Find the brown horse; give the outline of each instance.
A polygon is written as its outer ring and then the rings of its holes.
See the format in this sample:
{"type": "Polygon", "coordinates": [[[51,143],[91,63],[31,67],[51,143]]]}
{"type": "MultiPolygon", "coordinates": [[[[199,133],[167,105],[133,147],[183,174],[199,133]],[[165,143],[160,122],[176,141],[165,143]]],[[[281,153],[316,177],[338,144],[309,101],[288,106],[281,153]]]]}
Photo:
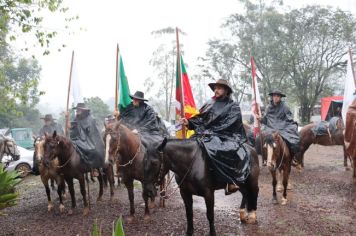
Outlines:
{"type": "Polygon", "coordinates": [[[349,105],[348,110],[346,116],[346,117],[345,140],[344,140],[347,153],[352,157],[353,171],[353,177],[356,178],[356,100],[354,100],[350,106],[349,105]]]}
{"type": "Polygon", "coordinates": [[[290,154],[289,149],[286,143],[278,132],[274,132],[271,134],[267,134],[265,137],[264,142],[267,149],[267,166],[271,173],[273,179],[272,183],[273,189],[273,198],[272,202],[277,205],[278,203],[276,191],[277,181],[277,171],[282,174],[283,174],[283,178],[282,182],[283,186],[283,195],[281,205],[287,205],[287,191],[288,181],[291,169],[292,159],[290,154]]]}
{"type": "MultiPolygon", "coordinates": [[[[72,208],[69,210],[69,214],[73,214],[73,211],[76,206],[76,202],[74,188],[73,180],[74,178],[78,180],[80,185],[80,189],[83,199],[84,206],[83,215],[87,215],[89,212],[89,208],[86,194],[85,185],[85,173],[92,171],[88,166],[82,163],[80,155],[71,141],[65,137],[57,135],[55,131],[52,136],[45,135],[44,148],[44,161],[52,161],[56,158],[58,158],[59,166],[57,166],[58,172],[63,178],[67,184],[71,197],[72,204],[72,208]]],[[[63,212],[64,210],[64,206],[62,197],[60,193],[62,193],[64,189],[64,183],[62,180],[58,187],[58,193],[60,201],[60,211],[63,212]]],[[[98,178],[100,187],[99,194],[97,199],[99,202],[102,198],[103,192],[103,185],[102,176],[100,172],[98,178]]]]}
{"type": "MultiPolygon", "coordinates": [[[[57,184],[58,187],[60,183],[64,183],[61,176],[57,173],[57,171],[59,164],[58,159],[56,158],[51,161],[44,161],[44,139],[41,137],[36,137],[34,141],[34,156],[37,161],[39,165],[39,171],[41,179],[42,182],[45,187],[46,192],[48,200],[48,212],[52,211],[53,207],[53,204],[51,200],[51,197],[49,185],[49,179],[51,182],[51,186],[54,191],[54,180],[57,184]]],[[[62,197],[65,197],[65,185],[62,193],[62,197]]]]}
{"type": "Polygon", "coordinates": [[[321,145],[326,146],[338,145],[343,146],[344,156],[344,165],[347,169],[348,167],[347,159],[348,157],[346,150],[345,152],[344,135],[343,133],[344,129],[343,120],[340,117],[336,124],[337,129],[333,134],[329,132],[329,134],[317,136],[312,132],[313,128],[318,124],[312,123],[307,125],[302,128],[299,133],[300,139],[300,151],[296,156],[298,160],[302,167],[304,167],[304,154],[312,144],[317,144],[321,145]]]}
{"type": "MultiPolygon", "coordinates": [[[[135,179],[141,182],[144,180],[143,169],[144,171],[143,160],[146,153],[146,148],[142,143],[138,134],[134,133],[119,121],[107,127],[105,133],[106,149],[105,160],[105,164],[112,164],[116,162],[118,166],[122,169],[122,181],[127,188],[130,204],[130,215],[128,218],[128,223],[132,223],[134,220],[135,209],[134,206],[134,194],[133,190],[134,188],[133,183],[135,179]],[[120,163],[119,165],[117,161],[120,163]]],[[[142,195],[145,203],[145,212],[144,221],[148,222],[150,219],[149,213],[148,198],[142,195]]]]}

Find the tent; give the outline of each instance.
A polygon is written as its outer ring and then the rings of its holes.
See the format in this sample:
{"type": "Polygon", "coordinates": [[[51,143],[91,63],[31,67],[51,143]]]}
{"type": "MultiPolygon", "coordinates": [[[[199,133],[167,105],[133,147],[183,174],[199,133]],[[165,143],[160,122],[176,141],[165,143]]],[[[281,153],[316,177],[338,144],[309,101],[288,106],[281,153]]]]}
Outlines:
{"type": "Polygon", "coordinates": [[[341,110],[343,102],[343,96],[330,96],[332,97],[327,97],[321,98],[321,119],[322,121],[329,120],[331,117],[336,116],[340,116],[341,114],[341,110]]]}

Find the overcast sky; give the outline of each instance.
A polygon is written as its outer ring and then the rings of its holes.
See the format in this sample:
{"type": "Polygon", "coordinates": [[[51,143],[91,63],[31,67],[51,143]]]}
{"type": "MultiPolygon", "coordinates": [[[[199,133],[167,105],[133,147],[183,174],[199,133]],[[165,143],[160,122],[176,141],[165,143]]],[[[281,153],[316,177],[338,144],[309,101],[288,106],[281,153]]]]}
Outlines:
{"type": "MultiPolygon", "coordinates": [[[[71,51],[75,50],[75,60],[78,72],[77,76],[80,80],[82,95],[85,97],[100,96],[104,101],[114,96],[116,44],[119,43],[131,92],[144,89],[143,83],[146,78],[152,75],[152,70],[148,64],[156,43],[150,32],[167,26],[178,27],[188,34],[180,37],[180,41],[185,45],[185,62],[191,65],[187,72],[192,75],[195,71],[195,61],[198,56],[204,56],[206,48],[206,43],[209,39],[220,36],[220,26],[224,19],[232,13],[243,11],[242,6],[237,0],[225,0],[221,1],[207,0],[154,0],[150,1],[140,0],[105,0],[101,1],[85,0],[68,0],[64,3],[69,7],[72,13],[79,15],[78,24],[86,29],[73,35],[62,34],[59,41],[63,41],[67,46],[60,54],[54,50],[49,56],[36,55],[42,66],[42,77],[39,88],[47,93],[41,98],[41,104],[46,106],[49,110],[40,111],[44,113],[54,108],[64,108],[66,103],[66,97],[70,67],[71,51]]],[[[348,10],[356,15],[356,0],[322,0],[318,1],[314,0],[284,0],[284,4],[294,7],[301,7],[307,4],[313,4],[337,6],[344,10],[348,10]]],[[[61,30],[64,26],[58,17],[48,17],[45,24],[50,28],[61,30]]]]}

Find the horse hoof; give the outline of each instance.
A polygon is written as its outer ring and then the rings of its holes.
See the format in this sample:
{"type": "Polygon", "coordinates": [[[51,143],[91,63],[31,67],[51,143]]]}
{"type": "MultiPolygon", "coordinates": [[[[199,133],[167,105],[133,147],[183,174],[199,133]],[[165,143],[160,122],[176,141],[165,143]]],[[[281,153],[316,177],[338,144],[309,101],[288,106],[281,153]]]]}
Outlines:
{"type": "Polygon", "coordinates": [[[135,216],[129,216],[127,219],[127,223],[130,224],[132,224],[133,223],[135,218],[133,217],[135,216]]]}
{"type": "Polygon", "coordinates": [[[240,209],[239,212],[240,220],[242,223],[246,223],[247,219],[247,215],[245,209],[240,209]]]}
{"type": "Polygon", "coordinates": [[[83,211],[83,216],[87,216],[89,213],[89,207],[85,207],[83,211]]]}
{"type": "Polygon", "coordinates": [[[247,224],[256,224],[257,222],[257,216],[255,211],[252,211],[252,212],[248,214],[248,217],[246,221],[247,224]]]}
{"type": "Polygon", "coordinates": [[[69,209],[68,211],[68,215],[73,215],[74,212],[73,209],[69,209]]]}
{"type": "Polygon", "coordinates": [[[287,199],[283,197],[282,196],[281,205],[286,205],[287,203],[287,199]]]}
{"type": "Polygon", "coordinates": [[[64,193],[63,192],[62,197],[64,200],[67,199],[67,195],[68,194],[64,193]]]}
{"type": "Polygon", "coordinates": [[[62,204],[61,203],[59,207],[60,213],[63,213],[65,209],[64,205],[62,204]]]}
{"type": "Polygon", "coordinates": [[[276,191],[278,192],[282,192],[283,188],[282,185],[277,185],[276,191]]]}
{"type": "Polygon", "coordinates": [[[146,224],[150,223],[151,219],[150,215],[146,214],[145,213],[144,220],[145,225],[146,224]]]}
{"type": "Polygon", "coordinates": [[[287,187],[287,191],[288,190],[292,191],[293,190],[292,185],[293,184],[288,183],[287,187]]]}
{"type": "Polygon", "coordinates": [[[272,204],[277,205],[278,203],[277,199],[273,199],[272,202],[272,204]]]}
{"type": "Polygon", "coordinates": [[[53,209],[53,205],[54,204],[50,203],[48,205],[48,212],[51,212],[53,209]]]}

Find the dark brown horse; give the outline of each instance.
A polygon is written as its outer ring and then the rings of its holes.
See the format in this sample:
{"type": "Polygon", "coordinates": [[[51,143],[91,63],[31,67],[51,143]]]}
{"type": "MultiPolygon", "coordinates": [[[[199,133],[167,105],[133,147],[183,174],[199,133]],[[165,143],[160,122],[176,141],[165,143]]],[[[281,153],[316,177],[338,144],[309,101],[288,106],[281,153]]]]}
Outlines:
{"type": "MultiPolygon", "coordinates": [[[[36,137],[34,141],[34,154],[35,160],[37,160],[39,167],[39,171],[41,179],[42,182],[45,187],[46,193],[48,200],[48,212],[52,211],[53,207],[53,204],[51,200],[51,197],[49,185],[49,181],[51,181],[51,185],[53,191],[54,189],[54,182],[56,182],[58,187],[60,183],[64,183],[62,178],[57,172],[59,164],[59,162],[57,158],[56,158],[51,161],[45,161],[44,156],[44,145],[45,141],[44,138],[40,137],[36,137]]],[[[62,197],[65,197],[65,185],[62,193],[62,197]]]]}
{"type": "MultiPolygon", "coordinates": [[[[112,165],[119,159],[119,167],[122,168],[123,177],[122,180],[127,189],[130,203],[130,215],[128,218],[128,223],[132,223],[134,220],[135,209],[134,204],[134,188],[133,184],[134,180],[139,180],[142,184],[143,178],[143,161],[146,150],[140,139],[139,135],[134,133],[119,121],[107,127],[105,133],[106,152],[105,157],[105,165],[111,164],[112,165]]],[[[145,212],[144,221],[148,222],[150,219],[149,213],[148,198],[143,196],[145,204],[145,212]]]]}
{"type": "MultiPolygon", "coordinates": [[[[86,173],[92,170],[80,160],[81,158],[74,145],[70,140],[65,137],[57,135],[55,131],[53,136],[45,136],[44,149],[44,161],[51,161],[58,157],[59,166],[57,166],[58,174],[62,175],[66,183],[67,183],[70,194],[71,195],[72,207],[69,211],[69,214],[72,214],[75,207],[76,207],[76,203],[73,180],[74,178],[78,180],[80,185],[80,189],[83,199],[84,206],[83,215],[87,215],[89,212],[89,208],[86,194],[85,183],[85,173],[86,173]]],[[[64,190],[64,183],[63,181],[59,184],[57,192],[59,196],[60,202],[60,211],[63,212],[64,208],[63,200],[61,194],[64,190]]],[[[100,201],[102,197],[103,193],[103,185],[102,176],[100,172],[98,178],[100,187],[99,194],[97,200],[100,201]]]]}
{"type": "Polygon", "coordinates": [[[264,141],[267,151],[267,166],[271,173],[273,180],[272,179],[273,193],[273,197],[272,201],[274,204],[278,204],[277,196],[276,192],[277,180],[277,171],[283,175],[283,181],[282,179],[283,189],[283,196],[281,201],[281,205],[287,205],[287,191],[288,181],[291,169],[292,159],[289,149],[286,143],[278,132],[274,132],[271,134],[267,134],[264,141]]]}
{"type": "MultiPolygon", "coordinates": [[[[155,186],[157,178],[159,181],[170,169],[174,172],[186,210],[187,226],[186,235],[193,235],[193,201],[192,196],[195,195],[204,197],[207,210],[207,216],[210,228],[210,235],[216,235],[214,221],[214,191],[220,189],[224,189],[227,183],[217,182],[212,174],[206,162],[207,157],[195,139],[181,140],[169,140],[165,139],[158,147],[149,148],[149,153],[145,158],[145,166],[144,195],[151,198],[157,195],[155,186]]],[[[239,184],[239,189],[242,195],[242,199],[240,207],[240,221],[246,223],[256,223],[256,217],[257,201],[259,189],[258,184],[259,171],[258,159],[257,155],[251,146],[244,144],[245,148],[251,153],[251,171],[245,183],[239,184]],[[248,214],[245,213],[245,208],[247,208],[248,214]]]]}
{"type": "Polygon", "coordinates": [[[345,152],[344,136],[343,131],[344,133],[344,127],[343,122],[341,118],[340,117],[336,124],[337,130],[333,133],[328,132],[328,134],[317,136],[312,132],[313,128],[318,124],[312,123],[307,125],[302,128],[299,133],[300,139],[300,152],[296,156],[298,160],[299,164],[300,162],[303,168],[304,166],[304,154],[312,144],[317,144],[321,145],[326,146],[338,145],[343,146],[344,158],[344,164],[345,168],[348,168],[348,164],[347,162],[348,156],[346,150],[345,152]]]}

